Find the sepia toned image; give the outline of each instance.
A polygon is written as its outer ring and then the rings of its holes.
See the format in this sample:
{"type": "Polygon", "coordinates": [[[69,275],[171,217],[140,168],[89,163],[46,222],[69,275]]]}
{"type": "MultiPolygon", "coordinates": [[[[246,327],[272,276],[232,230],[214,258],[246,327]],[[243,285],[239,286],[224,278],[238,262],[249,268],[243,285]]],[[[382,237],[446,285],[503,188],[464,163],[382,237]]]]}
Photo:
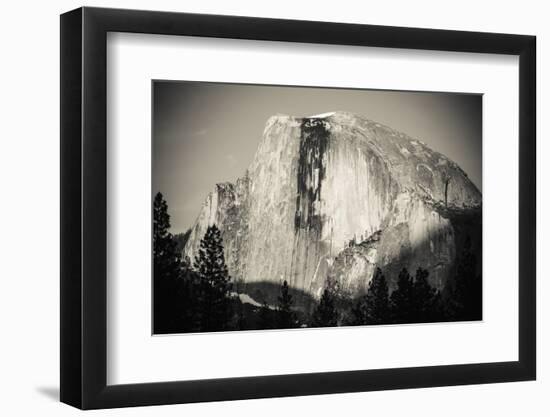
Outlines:
{"type": "Polygon", "coordinates": [[[312,328],[345,326],[469,321],[482,320],[482,96],[472,94],[278,86],[156,80],[152,82],[153,302],[153,334],[227,331],[312,328]]]}

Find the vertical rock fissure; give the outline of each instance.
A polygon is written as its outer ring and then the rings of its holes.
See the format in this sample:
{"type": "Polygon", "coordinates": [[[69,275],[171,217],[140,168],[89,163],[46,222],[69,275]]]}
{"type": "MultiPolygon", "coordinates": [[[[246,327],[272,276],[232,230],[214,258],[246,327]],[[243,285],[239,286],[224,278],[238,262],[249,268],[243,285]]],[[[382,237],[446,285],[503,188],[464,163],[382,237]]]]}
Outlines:
{"type": "Polygon", "coordinates": [[[305,119],[302,123],[301,128],[297,175],[297,190],[295,220],[295,230],[296,234],[300,229],[305,229],[309,231],[314,231],[320,234],[322,223],[321,215],[319,211],[321,198],[321,190],[326,168],[324,160],[324,156],[328,146],[329,134],[326,123],[320,119],[305,119]]]}
{"type": "Polygon", "coordinates": [[[328,147],[330,133],[325,120],[309,118],[302,121],[300,129],[300,138],[297,168],[297,186],[296,205],[294,219],[294,239],[291,266],[292,275],[291,284],[298,287],[308,289],[317,264],[320,250],[323,220],[321,210],[321,191],[326,172],[326,154],[328,147]]]}

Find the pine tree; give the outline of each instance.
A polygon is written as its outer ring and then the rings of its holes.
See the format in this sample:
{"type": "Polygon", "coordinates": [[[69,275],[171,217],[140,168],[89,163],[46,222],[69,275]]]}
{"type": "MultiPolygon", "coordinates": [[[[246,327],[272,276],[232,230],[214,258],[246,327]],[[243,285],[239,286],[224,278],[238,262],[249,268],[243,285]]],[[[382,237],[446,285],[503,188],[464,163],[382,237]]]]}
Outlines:
{"type": "Polygon", "coordinates": [[[171,277],[179,275],[181,256],[176,250],[177,244],[172,235],[169,231],[170,227],[170,217],[168,213],[168,206],[160,192],[155,195],[153,210],[153,252],[155,272],[158,272],[161,277],[171,277]]]}
{"type": "Polygon", "coordinates": [[[360,325],[365,324],[380,324],[389,323],[390,317],[388,294],[388,287],[387,282],[380,268],[377,268],[371,281],[370,281],[366,295],[359,299],[352,311],[354,324],[360,325]]]}
{"type": "Polygon", "coordinates": [[[198,303],[195,319],[197,330],[204,331],[217,331],[226,329],[231,319],[231,308],[230,291],[232,286],[225,261],[223,249],[223,243],[220,231],[215,224],[208,227],[206,232],[200,243],[198,254],[195,258],[194,267],[199,278],[198,303]]]}
{"type": "Polygon", "coordinates": [[[369,288],[367,294],[367,316],[370,323],[375,324],[389,323],[389,304],[388,287],[387,282],[379,267],[378,267],[372,280],[369,284],[369,288]]]}
{"type": "Polygon", "coordinates": [[[258,328],[263,330],[266,329],[272,329],[273,327],[273,323],[271,310],[268,305],[266,301],[265,300],[259,310],[259,315],[258,328]]]}
{"type": "Polygon", "coordinates": [[[405,268],[399,273],[397,289],[391,294],[391,309],[392,321],[395,323],[415,323],[430,322],[442,320],[443,316],[440,306],[440,294],[428,283],[429,271],[418,267],[414,280],[405,268]]]}
{"type": "Polygon", "coordinates": [[[453,318],[461,320],[480,320],[482,317],[482,281],[481,276],[476,273],[477,258],[472,249],[469,236],[465,241],[462,253],[457,263],[454,289],[452,293],[453,318]]]}
{"type": "Polygon", "coordinates": [[[285,279],[281,287],[280,294],[278,297],[277,322],[277,328],[291,328],[295,326],[295,319],[294,314],[291,309],[293,301],[290,293],[288,284],[285,279]]]}
{"type": "Polygon", "coordinates": [[[330,285],[327,285],[324,290],[320,300],[314,312],[312,317],[312,321],[311,325],[314,327],[328,327],[337,326],[338,322],[338,314],[337,310],[335,306],[335,295],[333,289],[330,285]]]}
{"type": "Polygon", "coordinates": [[[427,279],[429,275],[428,271],[419,267],[416,272],[415,280],[413,286],[415,308],[411,320],[415,322],[431,322],[437,320],[436,313],[436,291],[429,283],[427,279]]]}
{"type": "Polygon", "coordinates": [[[401,272],[399,273],[397,287],[391,295],[390,300],[392,321],[395,323],[410,323],[414,321],[415,317],[415,293],[413,280],[406,268],[403,268],[401,272]]]}
{"type": "Polygon", "coordinates": [[[445,305],[448,304],[444,300],[443,294],[441,290],[436,290],[433,300],[432,316],[429,322],[439,322],[448,321],[447,310],[445,305]]]}
{"type": "Polygon", "coordinates": [[[154,282],[153,295],[153,325],[155,333],[170,333],[185,331],[186,320],[185,313],[190,307],[189,289],[184,277],[181,261],[181,255],[177,249],[177,243],[170,232],[170,217],[168,213],[168,205],[159,191],[154,198],[153,211],[153,278],[154,282]]]}
{"type": "Polygon", "coordinates": [[[247,329],[247,321],[245,313],[245,307],[243,303],[239,301],[238,308],[237,319],[236,326],[237,330],[243,330],[247,329]]]}

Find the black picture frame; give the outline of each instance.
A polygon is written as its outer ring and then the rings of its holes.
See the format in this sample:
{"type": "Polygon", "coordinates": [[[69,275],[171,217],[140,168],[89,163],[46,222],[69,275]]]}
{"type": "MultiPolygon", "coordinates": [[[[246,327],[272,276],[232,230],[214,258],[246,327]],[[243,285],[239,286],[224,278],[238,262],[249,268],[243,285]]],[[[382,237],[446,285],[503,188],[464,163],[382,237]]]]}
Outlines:
{"type": "Polygon", "coordinates": [[[536,376],[536,58],[536,38],[532,36],[271,19],[96,8],[84,7],[61,15],[61,358],[61,401],[79,408],[89,409],[336,393],[534,380],[536,376]],[[505,362],[299,374],[120,385],[107,386],[107,311],[106,259],[107,229],[107,172],[106,49],[108,32],[120,32],[328,44],[517,55],[519,59],[519,352],[519,361],[505,362]]]}

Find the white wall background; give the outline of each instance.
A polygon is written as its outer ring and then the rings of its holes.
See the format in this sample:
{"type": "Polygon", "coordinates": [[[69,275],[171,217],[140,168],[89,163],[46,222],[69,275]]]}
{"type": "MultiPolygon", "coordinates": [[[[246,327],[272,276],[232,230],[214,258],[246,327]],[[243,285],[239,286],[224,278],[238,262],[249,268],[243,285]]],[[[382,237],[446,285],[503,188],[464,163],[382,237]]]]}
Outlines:
{"type": "MultiPolygon", "coordinates": [[[[58,402],[59,294],[59,14],[82,5],[78,1],[64,0],[55,2],[8,2],[2,7],[0,112],[1,130],[0,172],[2,195],[0,210],[0,276],[4,284],[0,293],[0,316],[2,335],[0,346],[0,415],[76,415],[78,411],[58,402]]],[[[538,36],[538,131],[539,195],[538,350],[538,381],[534,382],[291,398],[99,411],[93,415],[148,415],[241,416],[271,416],[308,414],[322,416],[347,415],[463,416],[467,415],[544,416],[550,412],[547,394],[550,390],[550,363],[548,359],[550,331],[545,319],[550,315],[550,304],[542,302],[550,295],[550,287],[546,279],[550,269],[544,258],[550,247],[550,222],[541,213],[550,210],[550,192],[543,190],[546,180],[550,180],[550,166],[542,164],[550,149],[542,140],[550,126],[543,118],[550,93],[550,85],[543,73],[549,74],[550,34],[544,2],[527,0],[511,2],[463,0],[459,2],[417,1],[356,2],[345,0],[323,4],[319,1],[278,0],[269,2],[249,0],[204,0],[193,2],[159,0],[89,1],[88,6],[118,7],[362,23],[531,34],[538,36]]],[[[506,239],[506,225],[502,236],[506,239]]]]}

